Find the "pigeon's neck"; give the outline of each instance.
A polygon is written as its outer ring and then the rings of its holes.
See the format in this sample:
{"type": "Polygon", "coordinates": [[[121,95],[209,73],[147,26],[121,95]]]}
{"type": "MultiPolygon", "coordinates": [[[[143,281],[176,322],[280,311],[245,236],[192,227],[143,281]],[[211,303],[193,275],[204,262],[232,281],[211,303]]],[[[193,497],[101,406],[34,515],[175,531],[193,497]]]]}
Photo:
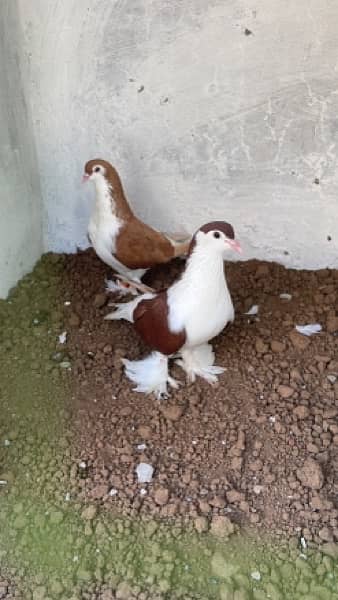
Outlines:
{"type": "Polygon", "coordinates": [[[119,181],[112,183],[109,179],[102,177],[96,180],[96,201],[98,210],[104,212],[110,211],[114,215],[119,218],[125,220],[129,219],[133,214],[125,197],[121,183],[119,181]]]}
{"type": "Polygon", "coordinates": [[[195,247],[194,251],[190,256],[187,261],[185,270],[181,278],[177,283],[173,285],[170,294],[171,298],[183,298],[190,306],[191,302],[195,306],[205,303],[212,304],[222,300],[229,295],[227,284],[224,271],[224,262],[222,256],[213,252],[206,252],[205,248],[201,249],[195,247]]]}
{"type": "Polygon", "coordinates": [[[233,318],[233,305],[225,276],[223,259],[220,254],[195,247],[187,261],[186,268],[182,276],[168,291],[169,321],[171,331],[178,332],[189,325],[191,337],[191,327],[197,331],[205,329],[205,342],[220,331],[217,326],[213,334],[215,320],[223,327],[225,323],[233,318]],[[210,332],[205,323],[211,323],[210,332]]]}
{"type": "Polygon", "coordinates": [[[184,273],[182,279],[186,284],[194,288],[207,286],[210,289],[217,287],[226,285],[226,282],[224,270],[224,263],[223,258],[220,254],[213,251],[208,252],[205,248],[200,248],[197,246],[192,253],[187,262],[186,268],[184,273]]]}

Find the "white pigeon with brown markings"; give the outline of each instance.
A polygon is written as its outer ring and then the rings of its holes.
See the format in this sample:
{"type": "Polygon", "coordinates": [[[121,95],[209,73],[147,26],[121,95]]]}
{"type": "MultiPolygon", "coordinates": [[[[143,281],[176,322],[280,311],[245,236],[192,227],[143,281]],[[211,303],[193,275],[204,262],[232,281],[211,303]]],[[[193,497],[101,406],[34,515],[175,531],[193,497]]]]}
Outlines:
{"type": "Polygon", "coordinates": [[[137,361],[123,360],[127,377],[136,384],[135,391],[147,393],[154,392],[158,398],[168,395],[168,386],[177,387],[179,383],[169,376],[168,358],[175,358],[177,363],[186,372],[188,380],[193,382],[197,375],[211,383],[216,383],[218,375],[224,371],[223,367],[214,365],[215,356],[209,341],[220,333],[234,318],[234,309],[224,270],[224,261],[230,251],[241,252],[241,247],[235,236],[233,226],[220,220],[202,226],[195,234],[191,242],[185,269],[178,281],[165,290],[158,293],[147,293],[125,304],[116,304],[116,310],[104,318],[111,320],[125,319],[131,322],[143,340],[154,351],[147,358],[137,361]]]}
{"type": "Polygon", "coordinates": [[[126,198],[119,175],[114,167],[107,161],[100,159],[94,159],[86,163],[83,181],[94,181],[96,190],[96,200],[94,209],[90,219],[88,230],[88,237],[97,254],[101,260],[117,272],[118,285],[114,281],[108,282],[108,289],[112,291],[133,291],[137,290],[142,292],[153,291],[149,287],[143,284],[141,279],[149,269],[157,265],[165,264],[175,258],[186,255],[192,236],[185,236],[185,240],[181,241],[175,235],[165,234],[155,230],[138,219],[134,214],[126,198]]]}

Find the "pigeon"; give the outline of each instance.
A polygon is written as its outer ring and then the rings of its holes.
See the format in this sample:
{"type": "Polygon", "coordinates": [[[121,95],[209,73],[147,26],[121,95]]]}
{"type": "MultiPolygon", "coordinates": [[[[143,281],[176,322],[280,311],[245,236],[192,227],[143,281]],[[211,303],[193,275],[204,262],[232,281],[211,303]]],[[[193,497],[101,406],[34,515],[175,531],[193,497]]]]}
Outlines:
{"type": "Polygon", "coordinates": [[[179,366],[185,371],[188,381],[193,383],[198,376],[212,384],[217,382],[218,377],[225,369],[214,364],[215,356],[209,341],[220,333],[228,323],[234,320],[234,309],[224,270],[224,260],[230,251],[242,252],[240,244],[236,239],[232,225],[222,221],[215,221],[201,226],[191,240],[188,256],[184,270],[180,278],[167,289],[154,293],[146,293],[128,302],[115,304],[115,310],[104,318],[110,320],[124,319],[134,324],[135,329],[146,344],[152,349],[152,353],[144,359],[133,361],[122,359],[127,377],[136,384],[134,391],[146,393],[154,393],[158,399],[169,396],[168,387],[177,388],[179,383],[169,375],[169,358],[174,358],[179,366]]]}
{"type": "Polygon", "coordinates": [[[182,241],[153,229],[138,219],[134,214],[126,199],[119,175],[116,170],[109,162],[99,159],[94,159],[86,163],[83,178],[83,183],[90,180],[95,183],[96,191],[96,200],[95,207],[90,219],[88,230],[88,237],[98,256],[117,273],[116,277],[118,283],[108,282],[108,289],[112,291],[118,291],[149,292],[153,290],[140,281],[148,269],[157,265],[167,263],[172,259],[186,255],[189,248],[191,237],[182,241]]]}

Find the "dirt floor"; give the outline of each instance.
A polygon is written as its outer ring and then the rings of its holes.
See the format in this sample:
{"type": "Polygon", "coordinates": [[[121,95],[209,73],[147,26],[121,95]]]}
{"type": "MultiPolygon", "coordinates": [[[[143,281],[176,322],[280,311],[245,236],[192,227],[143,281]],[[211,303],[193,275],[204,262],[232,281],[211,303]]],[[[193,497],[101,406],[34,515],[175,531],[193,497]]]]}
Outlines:
{"type": "MultiPolygon", "coordinates": [[[[236,322],[215,340],[214,345],[218,364],[227,368],[216,388],[201,380],[187,386],[182,371],[177,367],[172,370],[182,382],[181,390],[173,392],[170,401],[158,401],[153,397],[135,393],[123,373],[120,357],[139,358],[147,352],[129,322],[105,322],[103,318],[111,309],[105,304],[108,297],[102,292],[106,271],[91,251],[69,258],[66,267],[67,297],[72,304],[65,307],[65,327],[69,334],[67,346],[77,384],[74,392],[78,408],[76,419],[78,444],[88,471],[82,493],[83,498],[99,500],[129,515],[140,513],[165,517],[181,516],[194,520],[197,528],[205,527],[213,516],[226,514],[235,523],[254,526],[282,536],[301,535],[318,543],[338,540],[338,316],[337,308],[338,271],[309,272],[289,271],[278,265],[253,262],[227,265],[226,271],[237,314],[236,322]],[[149,487],[136,483],[135,468],[139,462],[149,463],[156,469],[153,482],[149,487]],[[308,337],[296,333],[295,325],[321,323],[323,333],[308,337]],[[258,305],[258,316],[250,316],[244,314],[253,305],[258,305]],[[280,294],[290,294],[292,299],[282,299],[280,294]]],[[[182,262],[170,269],[160,269],[148,282],[159,288],[177,276],[182,262]]]]}
{"type": "MultiPolygon", "coordinates": [[[[182,370],[174,366],[171,371],[183,384],[166,402],[135,393],[123,373],[121,357],[139,358],[147,352],[129,323],[103,321],[113,297],[104,293],[105,277],[111,274],[90,251],[69,257],[46,255],[0,308],[0,598],[30,600],[110,600],[114,598],[146,600],[265,600],[333,600],[338,598],[338,480],[336,475],[338,444],[338,326],[337,297],[338,271],[302,272],[257,262],[230,264],[225,267],[236,310],[236,322],[214,342],[217,364],[227,368],[216,388],[202,381],[186,386],[182,370]],[[138,484],[135,467],[142,461],[154,467],[152,483],[138,484]],[[294,326],[320,322],[324,331],[309,338],[298,334],[294,326]],[[254,305],[258,305],[258,315],[243,315],[254,305]]],[[[178,276],[182,263],[156,271],[147,282],[159,288],[178,276]]]]}

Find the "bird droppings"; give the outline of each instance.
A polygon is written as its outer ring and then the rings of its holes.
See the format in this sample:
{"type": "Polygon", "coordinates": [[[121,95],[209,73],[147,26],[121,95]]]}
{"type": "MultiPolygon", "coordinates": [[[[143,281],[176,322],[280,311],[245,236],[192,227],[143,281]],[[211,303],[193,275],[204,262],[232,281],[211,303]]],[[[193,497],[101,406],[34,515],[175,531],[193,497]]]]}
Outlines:
{"type": "MultiPolygon", "coordinates": [[[[0,319],[5,324],[0,333],[0,409],[0,480],[8,483],[0,486],[0,598],[30,600],[111,600],[115,598],[146,600],[205,600],[279,598],[335,600],[338,571],[338,516],[334,502],[337,491],[338,407],[336,329],[336,271],[323,270],[316,273],[286,270],[279,266],[253,262],[226,266],[238,316],[257,299],[263,317],[249,324],[241,317],[215,341],[216,358],[228,367],[217,389],[199,381],[174,392],[170,404],[133,394],[122,379],[121,358],[128,350],[136,360],[146,350],[126,323],[115,325],[101,320],[108,308],[93,306],[93,297],[103,289],[106,269],[88,252],[50,262],[46,255],[31,275],[24,278],[7,302],[0,302],[0,319]],[[64,353],[72,364],[72,370],[62,369],[52,356],[57,350],[58,331],[68,330],[64,353]],[[325,324],[321,336],[304,337],[294,330],[297,322],[315,323],[318,318],[325,324]],[[155,468],[152,479],[145,487],[138,483],[135,469],[141,461],[155,468]],[[79,318],[68,325],[70,314],[63,304],[65,289],[79,318]],[[287,288],[292,292],[293,303],[281,302],[279,295],[287,288]],[[38,309],[45,315],[37,329],[31,325],[38,309]],[[181,408],[164,415],[163,408],[181,408]]],[[[149,283],[159,287],[164,283],[164,270],[157,270],[149,283]]],[[[173,278],[181,266],[177,261],[168,274],[173,278]]]]}

